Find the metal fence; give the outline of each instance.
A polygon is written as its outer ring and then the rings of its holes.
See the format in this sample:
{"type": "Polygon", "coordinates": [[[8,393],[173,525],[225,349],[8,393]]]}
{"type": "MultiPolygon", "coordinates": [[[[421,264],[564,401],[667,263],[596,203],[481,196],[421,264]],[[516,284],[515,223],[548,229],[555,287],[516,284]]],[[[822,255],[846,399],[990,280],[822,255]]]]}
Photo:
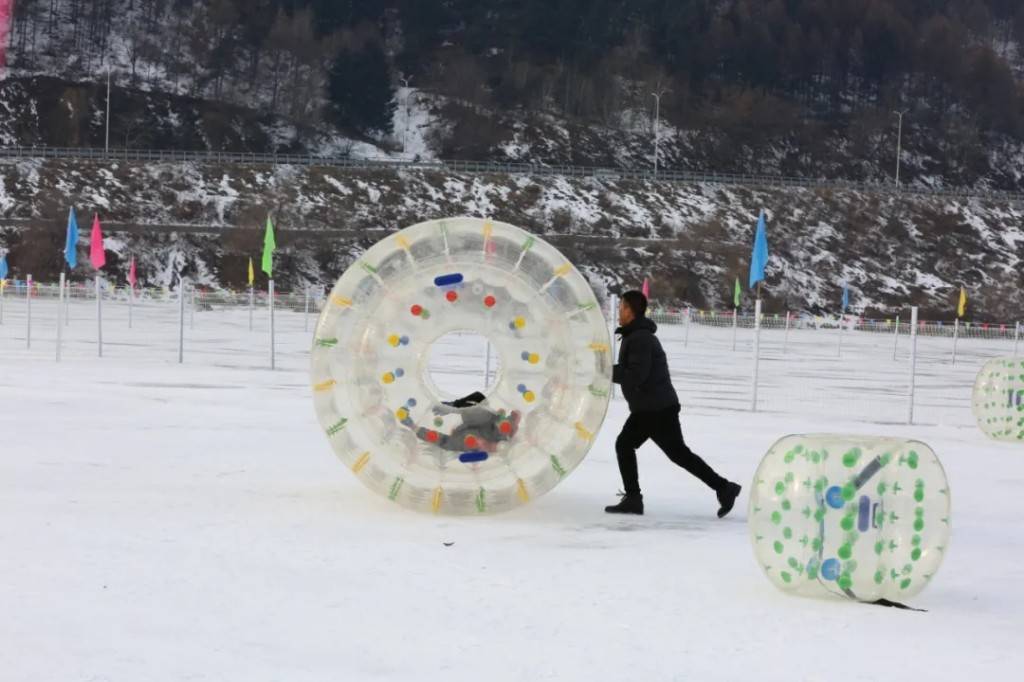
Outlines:
{"type": "Polygon", "coordinates": [[[902,185],[898,188],[887,182],[815,178],[759,174],[738,174],[680,170],[624,169],[584,166],[460,160],[365,159],[308,154],[236,152],[192,150],[170,150],[75,148],[14,146],[0,148],[0,158],[49,159],[167,163],[210,163],[214,164],[315,166],[354,170],[416,170],[471,174],[531,175],[541,177],[555,176],[694,184],[701,183],[744,187],[849,190],[878,194],[895,194],[962,199],[970,198],[1008,202],[1024,201],[1024,192],[959,187],[939,188],[902,185]]]}
{"type": "MultiPolygon", "coordinates": [[[[971,424],[971,387],[978,369],[986,359],[1018,353],[1019,325],[997,325],[957,326],[958,338],[949,338],[949,324],[919,323],[912,337],[908,324],[848,317],[846,326],[830,326],[825,317],[795,316],[763,316],[763,325],[752,329],[753,316],[738,316],[732,328],[733,315],[706,311],[661,312],[653,315],[663,323],[659,333],[682,404],[687,411],[725,410],[730,412],[767,411],[801,418],[819,415],[879,423],[935,423],[961,426],[971,424]]],[[[190,286],[186,278],[185,287],[132,289],[102,286],[100,301],[96,301],[95,288],[75,283],[61,306],[58,286],[49,284],[17,285],[5,286],[0,301],[0,357],[9,362],[48,359],[88,363],[99,354],[102,363],[182,363],[244,369],[275,369],[274,358],[280,356],[286,369],[304,372],[318,312],[325,299],[319,289],[276,293],[272,307],[266,292],[240,291],[206,291],[190,286]]],[[[486,353],[464,353],[459,362],[485,386],[494,362],[486,353]]]]}

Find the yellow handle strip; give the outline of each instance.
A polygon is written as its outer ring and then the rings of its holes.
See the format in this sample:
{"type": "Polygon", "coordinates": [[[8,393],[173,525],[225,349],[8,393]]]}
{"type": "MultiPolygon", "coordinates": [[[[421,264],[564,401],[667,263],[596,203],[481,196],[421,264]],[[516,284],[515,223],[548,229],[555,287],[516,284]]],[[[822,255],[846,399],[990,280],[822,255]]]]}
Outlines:
{"type": "Polygon", "coordinates": [[[570,263],[565,263],[554,271],[554,276],[559,277],[565,276],[571,272],[572,267],[570,263]]]}
{"type": "Polygon", "coordinates": [[[594,436],[593,433],[586,429],[582,422],[576,422],[575,426],[577,433],[582,439],[587,440],[592,440],[594,436]]]}
{"type": "Polygon", "coordinates": [[[343,297],[337,296],[331,296],[331,302],[336,305],[340,307],[349,307],[353,304],[351,300],[343,297]]]}
{"type": "Polygon", "coordinates": [[[317,392],[321,392],[326,391],[330,389],[338,383],[332,379],[314,385],[313,389],[317,392]]]}
{"type": "Polygon", "coordinates": [[[410,249],[410,245],[407,239],[403,236],[400,235],[396,237],[396,241],[400,247],[408,251],[410,249]]]}
{"type": "Polygon", "coordinates": [[[364,452],[357,460],[352,466],[352,470],[355,474],[359,474],[369,461],[371,457],[370,452],[364,452]]]}
{"type": "Polygon", "coordinates": [[[608,344],[598,343],[591,343],[589,347],[592,350],[596,352],[607,352],[610,350],[608,344]]]}
{"type": "Polygon", "coordinates": [[[442,502],[443,491],[441,487],[439,487],[434,490],[431,506],[433,512],[437,513],[440,509],[442,502]]]}
{"type": "Polygon", "coordinates": [[[524,481],[522,479],[518,479],[517,484],[517,494],[520,500],[525,503],[530,501],[529,495],[526,489],[524,481]]]}

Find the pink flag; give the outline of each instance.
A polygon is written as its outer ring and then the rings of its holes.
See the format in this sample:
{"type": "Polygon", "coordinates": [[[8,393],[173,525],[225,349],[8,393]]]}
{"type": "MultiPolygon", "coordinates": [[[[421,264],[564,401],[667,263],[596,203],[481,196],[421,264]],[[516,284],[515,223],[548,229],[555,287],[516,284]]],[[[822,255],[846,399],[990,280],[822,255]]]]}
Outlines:
{"type": "Polygon", "coordinates": [[[131,287],[135,286],[137,282],[137,275],[135,258],[133,256],[130,263],[130,267],[128,275],[128,281],[131,287]]]}
{"type": "Polygon", "coordinates": [[[642,292],[645,298],[649,298],[650,294],[649,280],[645,277],[642,287],[642,292]]]}
{"type": "Polygon", "coordinates": [[[98,214],[96,214],[94,220],[91,231],[90,246],[90,261],[93,267],[98,270],[103,268],[106,264],[105,253],[103,246],[103,237],[98,214]]]}
{"type": "Polygon", "coordinates": [[[11,29],[13,18],[13,0],[0,0],[0,71],[4,68],[6,61],[6,55],[11,29]]]}

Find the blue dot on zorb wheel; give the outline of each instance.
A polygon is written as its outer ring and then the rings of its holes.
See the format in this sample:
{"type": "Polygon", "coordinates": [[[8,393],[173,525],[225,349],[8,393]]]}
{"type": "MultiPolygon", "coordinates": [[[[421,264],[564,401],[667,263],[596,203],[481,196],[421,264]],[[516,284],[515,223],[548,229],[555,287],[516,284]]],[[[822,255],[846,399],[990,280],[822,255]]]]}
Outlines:
{"type": "Polygon", "coordinates": [[[826,501],[829,506],[835,509],[840,509],[844,506],[845,502],[843,497],[841,488],[838,486],[831,486],[826,493],[826,501]]]}
{"type": "Polygon", "coordinates": [[[408,345],[409,341],[409,337],[404,335],[400,337],[400,344],[403,345],[408,345]]]}
{"type": "Polygon", "coordinates": [[[822,563],[821,572],[822,577],[828,580],[833,581],[838,578],[840,571],[840,562],[835,558],[829,558],[822,563]]]}
{"type": "Polygon", "coordinates": [[[525,384],[519,384],[517,387],[517,391],[522,394],[526,392],[527,388],[525,384]]]}
{"type": "Polygon", "coordinates": [[[407,405],[410,407],[415,407],[417,403],[417,402],[414,398],[410,398],[409,400],[408,398],[407,405]]]}
{"type": "Polygon", "coordinates": [[[521,358],[524,362],[529,360],[529,352],[525,351],[524,350],[521,354],[521,358]]]}
{"type": "Polygon", "coordinates": [[[396,377],[400,377],[399,378],[404,376],[404,370],[401,368],[397,368],[394,373],[396,377]]]}

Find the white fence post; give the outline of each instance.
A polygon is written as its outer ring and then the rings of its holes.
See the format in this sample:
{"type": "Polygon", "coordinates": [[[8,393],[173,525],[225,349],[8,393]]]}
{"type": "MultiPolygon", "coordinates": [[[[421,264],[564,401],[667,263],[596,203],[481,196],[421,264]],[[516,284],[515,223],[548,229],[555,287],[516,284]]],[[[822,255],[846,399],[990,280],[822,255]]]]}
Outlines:
{"type": "Polygon", "coordinates": [[[1015,323],[1014,344],[1014,356],[1018,356],[1018,347],[1020,334],[1020,330],[1021,326],[1019,321],[1015,323]]]}
{"type": "Polygon", "coordinates": [[[4,294],[6,287],[6,280],[0,280],[0,325],[4,324],[3,323],[4,294]]]}
{"type": "Polygon", "coordinates": [[[899,338],[900,317],[901,316],[897,315],[895,321],[894,342],[893,357],[894,362],[897,357],[898,342],[899,338]]]}
{"type": "Polygon", "coordinates": [[[310,305],[310,290],[308,282],[305,287],[305,301],[304,324],[304,331],[308,332],[309,311],[310,305]]]}
{"type": "Polygon", "coordinates": [[[249,295],[249,331],[251,332],[253,329],[254,298],[254,286],[250,284],[249,295]]]}
{"type": "Polygon", "coordinates": [[[910,367],[909,384],[908,407],[908,424],[913,424],[914,412],[916,371],[916,347],[917,335],[918,313],[918,307],[915,306],[911,308],[910,337],[910,367]]]}
{"type": "Polygon", "coordinates": [[[756,412],[757,408],[759,369],[760,334],[761,326],[761,319],[762,301],[758,299],[755,306],[754,321],[754,357],[752,379],[752,392],[751,411],[756,412]]]}
{"type": "Polygon", "coordinates": [[[134,283],[129,283],[129,287],[128,291],[129,295],[128,302],[128,326],[130,330],[133,326],[133,310],[134,288],[134,283]]]}
{"type": "Polygon", "coordinates": [[[691,326],[692,322],[692,308],[688,307],[686,310],[685,331],[684,334],[684,348],[688,348],[688,340],[691,326]]]}
{"type": "Polygon", "coordinates": [[[782,350],[783,354],[786,354],[787,350],[791,318],[791,312],[787,310],[786,313],[785,326],[784,341],[782,350]]]}
{"type": "Polygon", "coordinates": [[[194,325],[196,305],[196,287],[193,285],[190,289],[190,317],[189,326],[190,330],[194,330],[194,325]]]}
{"type": "Polygon", "coordinates": [[[61,357],[62,335],[63,320],[62,319],[62,311],[64,306],[65,286],[65,281],[66,275],[61,271],[59,283],[59,293],[57,309],[57,321],[56,362],[60,363],[61,357]]]}
{"type": "Polygon", "coordinates": [[[27,274],[26,303],[27,330],[26,335],[26,348],[31,350],[31,302],[32,280],[32,274],[27,274]]]}
{"type": "Polygon", "coordinates": [[[184,325],[185,297],[186,293],[185,288],[185,281],[179,273],[179,332],[178,355],[178,360],[179,364],[183,364],[184,330],[184,325]]]}

